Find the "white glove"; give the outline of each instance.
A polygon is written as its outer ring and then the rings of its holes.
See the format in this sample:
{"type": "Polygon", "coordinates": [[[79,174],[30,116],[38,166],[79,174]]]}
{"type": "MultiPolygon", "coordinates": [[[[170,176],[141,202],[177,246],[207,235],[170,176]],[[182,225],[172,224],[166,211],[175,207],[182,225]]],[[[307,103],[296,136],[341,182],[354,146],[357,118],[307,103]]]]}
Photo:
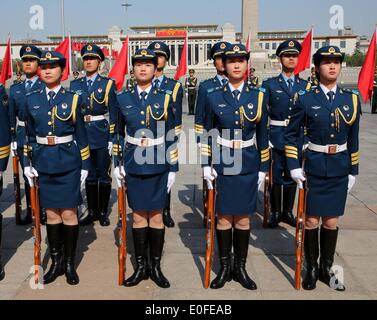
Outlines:
{"type": "Polygon", "coordinates": [[[264,182],[266,177],[266,173],[264,172],[259,172],[258,177],[258,190],[259,192],[262,188],[262,186],[264,182]]]}
{"type": "Polygon", "coordinates": [[[218,175],[216,171],[212,168],[208,166],[203,168],[203,178],[206,180],[209,191],[213,189],[213,185],[212,182],[216,179],[218,175]]]}
{"type": "Polygon", "coordinates": [[[299,188],[299,189],[303,189],[303,182],[306,181],[303,170],[300,168],[292,170],[290,172],[292,178],[297,184],[299,188]]]}
{"type": "Polygon", "coordinates": [[[18,146],[16,141],[12,142],[11,143],[11,156],[14,157],[16,153],[17,149],[18,146]]]}
{"type": "Polygon", "coordinates": [[[108,142],[108,150],[110,157],[112,156],[113,144],[112,142],[108,142]]]}
{"type": "Polygon", "coordinates": [[[126,176],[126,175],[125,171],[124,166],[119,166],[114,169],[114,176],[116,179],[117,184],[120,189],[122,187],[122,183],[124,180],[126,176]]]}
{"type": "Polygon", "coordinates": [[[38,177],[38,173],[35,169],[35,168],[29,166],[24,168],[24,175],[27,177],[29,185],[32,187],[34,187],[34,178],[38,177]]]}
{"type": "Polygon", "coordinates": [[[348,193],[350,193],[356,182],[356,177],[352,175],[349,175],[348,189],[348,193]]]}
{"type": "Polygon", "coordinates": [[[173,186],[175,182],[176,178],[176,173],[174,172],[169,172],[168,179],[167,187],[167,191],[168,195],[170,193],[173,186]]]}
{"type": "Polygon", "coordinates": [[[273,149],[274,147],[274,146],[270,140],[269,142],[269,147],[273,149]]]}
{"type": "Polygon", "coordinates": [[[81,170],[81,176],[80,180],[81,182],[81,186],[82,188],[85,184],[85,182],[88,176],[88,172],[89,174],[88,170],[81,170]]]}

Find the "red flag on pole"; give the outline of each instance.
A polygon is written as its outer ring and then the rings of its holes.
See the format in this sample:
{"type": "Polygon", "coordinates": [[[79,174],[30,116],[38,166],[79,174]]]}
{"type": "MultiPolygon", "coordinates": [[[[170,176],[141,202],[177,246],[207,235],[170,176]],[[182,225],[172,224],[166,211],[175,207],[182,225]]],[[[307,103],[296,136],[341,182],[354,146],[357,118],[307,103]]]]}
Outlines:
{"type": "Polygon", "coordinates": [[[374,81],[374,75],[376,64],[376,45],[377,47],[376,39],[376,35],[377,31],[375,31],[371,40],[371,42],[363,65],[359,75],[358,87],[363,98],[365,102],[369,101],[372,97],[374,81]]]}
{"type": "Polygon", "coordinates": [[[188,60],[187,62],[188,54],[188,35],[186,32],[186,36],[182,53],[179,65],[177,68],[176,73],[174,77],[175,80],[179,80],[179,79],[187,74],[188,66],[188,60]]]}
{"type": "Polygon", "coordinates": [[[66,59],[66,66],[65,70],[63,74],[62,81],[63,81],[67,80],[71,72],[70,73],[71,65],[71,47],[70,49],[71,44],[70,37],[68,37],[54,50],[57,52],[61,53],[66,59]]]}
{"type": "Polygon", "coordinates": [[[124,83],[125,74],[126,76],[128,73],[128,69],[129,61],[128,63],[129,51],[129,37],[127,36],[115,64],[109,74],[109,78],[113,78],[115,80],[117,89],[119,92],[122,88],[124,83]]]}
{"type": "MultiPolygon", "coordinates": [[[[251,48],[251,33],[249,32],[247,41],[246,46],[247,52],[249,52],[251,48]]],[[[247,81],[250,75],[250,68],[251,64],[250,64],[251,62],[249,58],[248,66],[245,76],[244,80],[247,81]]]]}
{"type": "Polygon", "coordinates": [[[313,27],[309,32],[306,37],[302,43],[302,50],[299,56],[299,59],[298,64],[295,70],[295,75],[299,75],[302,72],[311,67],[312,52],[313,32],[313,27]]]}
{"type": "Polygon", "coordinates": [[[102,50],[104,54],[105,57],[109,57],[110,56],[110,52],[108,48],[107,47],[103,47],[105,48],[102,48],[102,50]]]}
{"type": "Polygon", "coordinates": [[[0,84],[1,82],[4,86],[6,85],[6,81],[12,77],[13,72],[12,67],[11,49],[11,45],[10,34],[8,37],[8,41],[4,57],[1,71],[0,80],[0,84]]]}

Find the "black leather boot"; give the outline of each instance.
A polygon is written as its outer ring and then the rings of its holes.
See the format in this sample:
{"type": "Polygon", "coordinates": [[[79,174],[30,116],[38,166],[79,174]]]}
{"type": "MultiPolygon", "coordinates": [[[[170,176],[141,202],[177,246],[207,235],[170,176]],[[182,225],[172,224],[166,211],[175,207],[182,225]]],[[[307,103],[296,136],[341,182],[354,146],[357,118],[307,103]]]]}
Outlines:
{"type": "Polygon", "coordinates": [[[168,193],[166,199],[167,199],[166,204],[166,206],[163,211],[163,221],[164,225],[168,228],[174,228],[175,224],[174,220],[172,219],[170,211],[171,203],[171,193],[168,193]]]}
{"type": "Polygon", "coordinates": [[[77,225],[73,226],[63,225],[63,232],[64,254],[64,262],[65,272],[67,283],[71,285],[75,285],[79,284],[79,277],[75,269],[75,257],[77,245],[79,230],[79,226],[77,225]]]}
{"type": "Polygon", "coordinates": [[[304,248],[307,272],[302,284],[304,290],[313,290],[316,288],[316,284],[318,280],[318,268],[319,246],[319,240],[318,238],[319,228],[311,230],[305,230],[305,235],[304,248]]]}
{"type": "Polygon", "coordinates": [[[108,208],[111,192],[111,184],[109,183],[99,183],[99,219],[100,225],[105,227],[110,225],[110,221],[108,217],[108,208]]]}
{"type": "Polygon", "coordinates": [[[19,225],[28,225],[32,223],[32,211],[30,195],[30,188],[29,184],[25,182],[25,194],[27,206],[26,211],[26,215],[23,219],[21,216],[21,221],[20,221],[19,225]]]}
{"type": "Polygon", "coordinates": [[[142,228],[138,229],[134,228],[132,229],[133,233],[133,238],[135,250],[136,268],[132,276],[125,281],[124,286],[129,287],[137,286],[140,282],[149,278],[149,273],[147,260],[148,240],[148,235],[149,227],[145,227],[147,228],[142,228]]]}
{"type": "Polygon", "coordinates": [[[155,282],[159,287],[164,288],[170,288],[170,283],[162,273],[160,265],[162,254],[164,243],[165,233],[165,229],[157,229],[149,228],[149,237],[150,257],[151,261],[150,276],[151,280],[155,282]]]}
{"type": "Polygon", "coordinates": [[[85,186],[86,186],[87,203],[88,207],[88,214],[85,216],[81,216],[79,220],[80,227],[81,226],[86,226],[91,224],[98,219],[98,183],[96,182],[86,182],[85,186]]]}
{"type": "Polygon", "coordinates": [[[50,257],[52,262],[49,270],[44,276],[43,280],[45,285],[53,282],[60,276],[64,274],[64,268],[62,246],[62,233],[63,223],[54,225],[46,224],[47,235],[49,244],[50,257]]]}
{"type": "Polygon", "coordinates": [[[227,230],[217,230],[217,239],[219,250],[220,270],[216,278],[211,282],[210,287],[212,289],[219,289],[224,287],[225,283],[232,281],[232,270],[231,259],[232,237],[232,229],[227,230]]]}
{"type": "Polygon", "coordinates": [[[1,213],[0,214],[0,281],[2,281],[5,277],[5,272],[2,264],[1,253],[1,246],[2,230],[2,225],[3,217],[1,213]]]}
{"type": "MultiPolygon", "coordinates": [[[[337,242],[338,233],[339,229],[333,230],[327,229],[322,226],[320,233],[320,259],[319,280],[329,286],[330,286],[331,279],[335,277],[334,273],[331,270],[334,260],[334,258],[337,242]]],[[[332,288],[337,291],[346,291],[345,286],[336,279],[334,285],[336,287],[332,288]]]]}
{"type": "Polygon", "coordinates": [[[282,186],[278,184],[273,183],[272,186],[270,195],[271,211],[270,220],[268,224],[269,228],[277,228],[281,220],[281,192],[282,186]]]}
{"type": "Polygon", "coordinates": [[[293,214],[293,208],[295,200],[297,185],[292,185],[294,186],[284,186],[283,189],[283,205],[282,222],[283,222],[291,226],[296,228],[297,222],[296,218],[293,214]]]}
{"type": "Polygon", "coordinates": [[[245,288],[249,290],[256,290],[257,286],[255,282],[249,277],[245,268],[247,259],[249,242],[250,236],[250,230],[242,230],[234,229],[233,240],[234,256],[233,279],[241,284],[245,288]]]}

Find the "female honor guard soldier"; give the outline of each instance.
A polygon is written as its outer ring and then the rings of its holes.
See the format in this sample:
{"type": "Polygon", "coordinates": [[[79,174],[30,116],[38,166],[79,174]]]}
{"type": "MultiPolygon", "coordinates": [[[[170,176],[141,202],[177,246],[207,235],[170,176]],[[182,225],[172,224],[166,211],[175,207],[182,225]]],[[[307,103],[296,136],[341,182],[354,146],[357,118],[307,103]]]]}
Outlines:
{"type": "Polygon", "coordinates": [[[86,107],[83,113],[91,152],[89,175],[86,184],[86,189],[88,208],[88,215],[80,217],[80,225],[84,226],[92,223],[96,220],[99,220],[101,226],[109,226],[110,222],[108,218],[108,208],[111,191],[111,158],[112,146],[111,137],[113,132],[109,124],[109,117],[111,117],[116,104],[116,89],[114,81],[106,77],[97,74],[102,61],[106,60],[101,48],[94,44],[87,44],[82,48],[81,52],[84,68],[86,72],[86,77],[71,82],[70,89],[83,96],[86,101],[86,107]]]}
{"type": "MultiPolygon", "coordinates": [[[[178,139],[182,131],[182,109],[183,91],[181,83],[173,79],[168,78],[164,74],[164,69],[170,59],[171,53],[169,47],[165,43],[160,41],[156,41],[151,43],[147,48],[154,51],[158,58],[158,64],[154,80],[153,78],[153,83],[155,87],[164,90],[172,95],[174,112],[175,120],[175,132],[178,139]]],[[[164,225],[169,228],[173,228],[175,224],[170,212],[171,204],[171,192],[167,196],[167,202],[165,207],[163,211],[163,217],[164,225]]]]}
{"type": "Polygon", "coordinates": [[[299,93],[285,137],[285,151],[292,178],[302,187],[303,182],[307,179],[307,199],[304,248],[307,267],[307,274],[303,282],[303,289],[312,290],[316,288],[316,283],[318,279],[329,286],[331,279],[336,280],[333,288],[339,291],[345,291],[344,285],[337,280],[331,271],[337,242],[339,217],[344,215],[347,194],[355,184],[355,177],[358,173],[359,159],[359,142],[358,138],[361,107],[358,94],[352,91],[342,89],[336,84],[341,71],[341,66],[344,56],[338,47],[329,46],[319,49],[314,56],[314,63],[320,84],[318,88],[308,92],[303,90],[299,93]],[[298,157],[298,148],[301,125],[306,125],[309,145],[304,157],[304,170],[300,168],[298,157]],[[320,250],[318,241],[319,225],[322,218],[322,224],[320,234],[320,250]],[[318,260],[320,252],[320,263],[318,271],[318,260]]]}
{"type": "MultiPolygon", "coordinates": [[[[286,40],[277,49],[276,54],[280,59],[282,67],[282,73],[278,76],[270,79],[263,82],[262,87],[266,88],[266,94],[268,97],[268,105],[270,120],[270,130],[269,135],[272,152],[272,176],[273,178],[270,199],[271,205],[271,214],[269,224],[269,228],[276,228],[281,221],[288,224],[293,227],[296,227],[296,219],[293,213],[297,184],[291,179],[286,161],[284,150],[284,135],[287,125],[290,121],[290,117],[294,95],[299,91],[309,89],[311,85],[306,81],[294,75],[294,71],[298,63],[298,57],[302,49],[301,44],[295,40],[286,40]]],[[[302,127],[300,145],[304,145],[304,129],[302,127]]]]}
{"type": "MultiPolygon", "coordinates": [[[[4,86],[0,83],[0,196],[1,198],[3,187],[3,172],[6,170],[10,153],[10,148],[11,150],[10,143],[11,143],[8,113],[7,107],[8,99],[4,86]]],[[[0,281],[4,279],[5,273],[2,265],[1,256],[1,248],[2,226],[2,221],[3,217],[0,212],[0,281]]]]}
{"type": "Polygon", "coordinates": [[[229,80],[228,86],[210,89],[206,99],[206,108],[205,129],[208,133],[203,136],[202,149],[202,164],[205,178],[209,189],[213,189],[213,181],[217,178],[217,186],[216,211],[218,216],[217,233],[221,268],[217,277],[211,282],[211,288],[216,289],[222,288],[226,282],[232,279],[238,282],[247,289],[252,290],[258,289],[256,285],[250,278],[245,270],[250,236],[250,215],[256,213],[256,202],[258,191],[258,186],[261,186],[269,167],[269,152],[267,126],[268,118],[264,90],[250,86],[243,80],[248,66],[249,54],[243,45],[235,44],[227,47],[223,57],[226,70],[229,80]],[[231,251],[232,247],[232,230],[233,232],[234,266],[232,271],[231,251]],[[216,130],[215,134],[208,132],[212,129],[216,130]],[[208,145],[203,141],[208,137],[208,145]]]}
{"type": "MultiPolygon", "coordinates": [[[[41,56],[41,52],[37,47],[30,45],[26,45],[20,48],[20,56],[22,60],[22,69],[26,76],[26,80],[22,81],[17,84],[12,85],[10,89],[9,106],[10,123],[12,136],[12,141],[11,145],[12,153],[17,153],[22,169],[24,169],[23,162],[24,142],[25,136],[26,104],[26,94],[36,90],[40,90],[45,87],[44,83],[38,78],[38,73],[39,61],[41,56]]],[[[25,185],[25,191],[27,206],[27,214],[24,219],[21,219],[20,225],[26,225],[32,223],[32,215],[30,197],[30,187],[27,179],[24,175],[25,185]]]]}
{"type": "Polygon", "coordinates": [[[133,212],[133,237],[137,267],[134,274],[123,284],[128,287],[136,286],[143,280],[150,278],[160,287],[166,288],[170,286],[169,282],[164,276],[160,268],[160,263],[164,244],[165,230],[162,216],[162,212],[166,202],[166,192],[170,192],[175,180],[175,176],[178,169],[178,149],[176,144],[175,125],[172,96],[161,89],[153,88],[152,83],[157,65],[157,55],[149,49],[139,49],[132,58],[132,63],[137,85],[134,89],[124,91],[117,96],[119,105],[119,119],[114,130],[124,138],[125,134],[124,129],[126,125],[127,133],[125,148],[119,144],[119,136],[115,137],[114,146],[115,164],[124,150],[124,166],[117,166],[113,172],[119,186],[126,178],[128,203],[133,212]],[[151,265],[148,265],[148,245],[151,265]]]}
{"type": "Polygon", "coordinates": [[[40,62],[42,80],[46,83],[46,88],[28,94],[27,100],[27,122],[26,126],[27,138],[30,142],[27,147],[28,152],[24,153],[25,165],[25,174],[31,185],[37,176],[40,193],[40,205],[46,209],[47,217],[47,234],[52,265],[44,278],[44,283],[49,284],[65,272],[68,284],[75,285],[79,283],[79,278],[75,270],[75,254],[79,230],[77,214],[77,208],[82,202],[80,190],[80,175],[82,184],[84,183],[88,174],[89,160],[89,146],[81,109],[85,107],[80,96],[64,89],[61,85],[61,78],[67,61],[60,53],[48,51],[43,53],[40,62]]]}

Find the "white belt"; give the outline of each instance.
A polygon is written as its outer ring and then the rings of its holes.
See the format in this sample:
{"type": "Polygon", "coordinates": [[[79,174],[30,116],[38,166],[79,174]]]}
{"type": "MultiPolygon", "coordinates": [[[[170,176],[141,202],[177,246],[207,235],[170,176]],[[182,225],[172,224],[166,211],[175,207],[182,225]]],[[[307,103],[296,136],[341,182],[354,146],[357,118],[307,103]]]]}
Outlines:
{"type": "Polygon", "coordinates": [[[271,120],[270,121],[270,125],[274,126],[287,127],[290,121],[291,120],[287,119],[283,121],[271,120]]]}
{"type": "Polygon", "coordinates": [[[85,115],[84,118],[84,120],[86,123],[91,122],[97,121],[106,120],[106,119],[105,115],[92,116],[90,115],[85,115]]]}
{"type": "Polygon", "coordinates": [[[318,152],[329,154],[336,154],[347,150],[347,143],[340,145],[335,144],[333,145],[319,145],[309,142],[308,149],[313,151],[318,152]]]}
{"type": "Polygon", "coordinates": [[[73,135],[68,135],[70,136],[60,137],[55,136],[41,137],[36,136],[37,143],[43,145],[55,146],[55,145],[68,143],[73,141],[73,135]]]}
{"type": "Polygon", "coordinates": [[[20,121],[17,117],[17,126],[24,127],[26,126],[24,125],[26,125],[24,121],[20,121]]]}
{"type": "Polygon", "coordinates": [[[253,146],[254,144],[255,146],[255,136],[251,139],[246,141],[240,140],[228,140],[218,136],[217,139],[217,143],[221,145],[222,146],[227,147],[233,149],[241,149],[253,146]]]}
{"type": "Polygon", "coordinates": [[[159,138],[155,139],[147,138],[136,138],[129,136],[128,135],[126,141],[131,144],[141,147],[150,147],[159,145],[164,144],[165,140],[165,137],[163,136],[159,138]]]}

